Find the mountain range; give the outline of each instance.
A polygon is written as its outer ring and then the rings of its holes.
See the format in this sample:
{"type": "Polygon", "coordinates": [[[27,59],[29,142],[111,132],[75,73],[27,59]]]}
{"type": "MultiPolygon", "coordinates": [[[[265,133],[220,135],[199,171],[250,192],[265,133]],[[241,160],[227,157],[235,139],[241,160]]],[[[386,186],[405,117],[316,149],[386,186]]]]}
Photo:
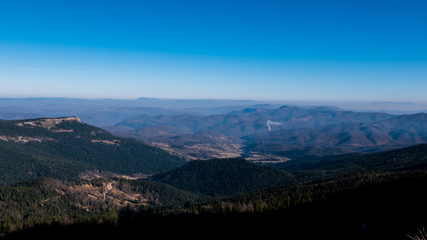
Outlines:
{"type": "Polygon", "coordinates": [[[398,115],[403,114],[410,114],[420,112],[427,112],[427,105],[423,103],[395,102],[351,102],[285,101],[230,100],[212,99],[164,99],[146,98],[142,97],[137,99],[91,99],[69,98],[0,98],[0,119],[10,120],[17,119],[42,118],[52,117],[77,116],[86,123],[99,127],[104,127],[113,125],[134,116],[143,114],[152,115],[170,114],[175,115],[179,114],[202,115],[225,114],[233,111],[237,111],[247,108],[256,108],[260,107],[267,108],[277,108],[284,105],[297,106],[306,108],[310,108],[324,106],[337,110],[347,109],[359,112],[364,111],[389,113],[398,115]]]}
{"type": "Polygon", "coordinates": [[[383,120],[365,123],[353,123],[355,122],[335,124],[322,127],[310,128],[304,128],[285,130],[279,130],[266,133],[245,136],[247,152],[260,152],[289,157],[295,159],[307,157],[311,156],[315,157],[327,155],[333,155],[354,152],[372,152],[404,147],[427,142],[427,114],[421,112],[420,114],[404,115],[398,116],[383,120]]]}
{"type": "Polygon", "coordinates": [[[203,115],[218,114],[225,113],[253,105],[257,105],[262,103],[249,100],[192,100],[141,98],[137,99],[90,99],[68,98],[0,98],[0,119],[10,120],[19,119],[42,118],[48,118],[68,116],[77,116],[86,123],[99,127],[110,126],[119,122],[127,119],[136,115],[146,114],[152,116],[162,114],[182,114],[203,115]]]}
{"type": "MultiPolygon", "coordinates": [[[[236,100],[183,100],[143,98],[131,100],[50,98],[33,98],[29,99],[0,99],[0,119],[19,119],[73,116],[78,116],[84,122],[104,129],[119,137],[132,138],[154,147],[160,148],[177,157],[188,160],[241,157],[254,161],[282,162],[291,159],[302,159],[356,152],[372,152],[408,146],[425,142],[423,119],[425,116],[414,113],[402,115],[397,111],[350,111],[331,106],[301,105],[281,105],[277,102],[246,101],[236,100]]],[[[364,108],[369,109],[379,109],[396,106],[412,109],[416,105],[404,103],[365,103],[364,108]]]]}
{"type": "Polygon", "coordinates": [[[219,134],[234,138],[239,138],[242,136],[282,129],[308,128],[312,128],[347,122],[372,122],[387,119],[393,117],[393,115],[382,113],[363,113],[348,111],[338,111],[323,107],[319,108],[304,108],[292,106],[281,106],[283,107],[271,109],[262,107],[252,108],[246,108],[239,111],[235,111],[225,114],[219,114],[204,116],[196,116],[187,114],[175,115],[159,115],[155,116],[143,115],[133,117],[117,124],[110,128],[111,132],[122,127],[122,129],[139,130],[144,137],[179,135],[191,133],[203,132],[219,134]]]}
{"type": "Polygon", "coordinates": [[[278,108],[264,108],[260,106],[230,112],[226,114],[218,114],[203,116],[199,116],[187,114],[150,116],[146,115],[135,116],[105,129],[118,136],[134,138],[154,146],[159,147],[175,155],[191,160],[224,157],[242,157],[255,161],[285,161],[291,159],[298,159],[311,158],[355,152],[373,152],[408,146],[427,142],[427,114],[423,113],[401,115],[373,112],[358,112],[341,110],[325,107],[306,108],[291,106],[282,106],[278,108]]]}

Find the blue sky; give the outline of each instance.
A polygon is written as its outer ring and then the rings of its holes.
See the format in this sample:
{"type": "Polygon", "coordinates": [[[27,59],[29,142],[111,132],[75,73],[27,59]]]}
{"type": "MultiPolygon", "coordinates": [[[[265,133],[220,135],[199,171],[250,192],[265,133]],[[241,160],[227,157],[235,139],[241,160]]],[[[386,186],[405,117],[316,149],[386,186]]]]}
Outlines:
{"type": "Polygon", "coordinates": [[[427,101],[427,1],[422,0],[382,1],[349,0],[343,1],[281,1],[277,0],[243,1],[223,0],[187,1],[111,1],[105,0],[93,1],[44,1],[0,0],[0,97],[71,97],[94,98],[131,98],[145,97],[168,98],[216,98],[225,99],[355,101],[427,101]]]}

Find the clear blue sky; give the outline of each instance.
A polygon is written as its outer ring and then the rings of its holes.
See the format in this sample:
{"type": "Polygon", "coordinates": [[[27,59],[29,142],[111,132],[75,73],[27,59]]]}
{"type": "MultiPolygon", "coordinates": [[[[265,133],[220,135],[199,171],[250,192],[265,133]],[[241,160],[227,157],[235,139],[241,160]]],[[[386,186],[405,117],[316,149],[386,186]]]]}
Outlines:
{"type": "Polygon", "coordinates": [[[0,0],[0,97],[71,97],[94,98],[131,98],[146,97],[169,98],[213,98],[270,100],[405,101],[427,101],[427,0],[380,1],[367,0],[311,1],[260,0],[256,1],[211,0],[177,1],[128,1],[88,0],[82,1],[0,0]]]}

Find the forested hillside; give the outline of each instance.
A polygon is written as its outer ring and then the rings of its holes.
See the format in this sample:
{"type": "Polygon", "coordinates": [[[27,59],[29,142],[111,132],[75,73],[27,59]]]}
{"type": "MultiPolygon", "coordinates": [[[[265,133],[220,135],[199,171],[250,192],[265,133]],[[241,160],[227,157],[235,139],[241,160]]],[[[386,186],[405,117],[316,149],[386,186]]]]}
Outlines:
{"type": "Polygon", "coordinates": [[[185,163],[183,159],[172,156],[163,150],[149,146],[135,140],[116,137],[101,129],[83,123],[77,118],[56,118],[54,119],[41,119],[0,121],[0,171],[1,177],[0,184],[12,183],[39,177],[53,177],[63,179],[69,179],[77,177],[79,173],[88,170],[109,171],[128,175],[139,174],[153,174],[173,169],[185,163]]]}
{"type": "Polygon", "coordinates": [[[277,187],[294,183],[295,179],[292,175],[287,172],[274,168],[266,166],[261,166],[247,161],[243,159],[213,159],[215,160],[192,161],[179,168],[166,173],[157,175],[152,178],[153,181],[159,181],[170,185],[180,189],[213,196],[221,196],[230,195],[252,191],[277,187]]]}
{"type": "Polygon", "coordinates": [[[311,181],[315,179],[324,179],[340,177],[350,174],[376,172],[401,171],[407,171],[427,169],[427,144],[422,144],[405,148],[386,151],[382,152],[367,154],[350,154],[338,156],[320,158],[311,160],[299,161],[290,161],[283,163],[272,164],[271,166],[287,171],[293,174],[301,181],[307,180],[311,181]]]}
{"type": "Polygon", "coordinates": [[[408,239],[408,234],[416,233],[419,228],[427,223],[424,217],[427,213],[427,208],[425,204],[427,198],[421,189],[427,185],[427,175],[425,171],[415,171],[415,172],[381,173],[362,174],[301,184],[265,191],[261,191],[220,200],[207,204],[192,206],[191,212],[198,216],[216,216],[211,218],[212,222],[221,222],[220,226],[226,227],[238,223],[245,227],[249,232],[242,232],[231,227],[228,229],[236,236],[242,234],[246,236],[273,237],[279,235],[284,238],[297,239],[408,239]]]}
{"type": "Polygon", "coordinates": [[[9,186],[0,187],[0,234],[11,232],[46,224],[51,224],[116,223],[122,210],[137,212],[146,209],[158,209],[164,211],[173,211],[173,209],[182,209],[185,204],[206,201],[206,198],[193,193],[183,191],[162,183],[155,183],[148,181],[134,181],[117,178],[96,178],[89,180],[80,180],[72,182],[49,178],[41,178],[9,186]]]}

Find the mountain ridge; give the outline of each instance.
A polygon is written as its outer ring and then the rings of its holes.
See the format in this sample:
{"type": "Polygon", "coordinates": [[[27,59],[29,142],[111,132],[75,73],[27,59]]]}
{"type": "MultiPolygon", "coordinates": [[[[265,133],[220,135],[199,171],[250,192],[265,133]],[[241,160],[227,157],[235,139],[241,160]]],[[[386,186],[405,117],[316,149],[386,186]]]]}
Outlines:
{"type": "Polygon", "coordinates": [[[60,118],[43,118],[19,120],[0,120],[0,171],[3,177],[0,182],[1,184],[26,180],[38,177],[56,177],[62,179],[67,179],[78,176],[80,172],[87,170],[94,170],[111,171],[130,175],[139,173],[148,174],[156,173],[172,169],[186,163],[183,159],[171,155],[163,150],[142,143],[135,140],[117,137],[99,128],[83,123],[76,117],[62,117],[60,118]]]}

